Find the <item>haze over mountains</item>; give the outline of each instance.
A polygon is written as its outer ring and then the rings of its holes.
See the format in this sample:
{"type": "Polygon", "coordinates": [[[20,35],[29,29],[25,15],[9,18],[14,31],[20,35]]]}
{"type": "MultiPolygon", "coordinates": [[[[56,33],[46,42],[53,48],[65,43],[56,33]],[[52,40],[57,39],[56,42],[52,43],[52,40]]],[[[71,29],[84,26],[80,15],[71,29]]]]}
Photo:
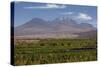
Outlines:
{"type": "Polygon", "coordinates": [[[79,23],[71,18],[60,17],[58,18],[53,19],[55,20],[47,21],[46,20],[39,18],[34,18],[31,20],[27,22],[26,23],[16,27],[14,32],[15,36],[15,37],[20,38],[93,38],[95,37],[96,39],[96,35],[97,31],[96,28],[91,25],[92,24],[84,23],[79,23]],[[89,36],[90,35],[92,36],[89,36]]]}

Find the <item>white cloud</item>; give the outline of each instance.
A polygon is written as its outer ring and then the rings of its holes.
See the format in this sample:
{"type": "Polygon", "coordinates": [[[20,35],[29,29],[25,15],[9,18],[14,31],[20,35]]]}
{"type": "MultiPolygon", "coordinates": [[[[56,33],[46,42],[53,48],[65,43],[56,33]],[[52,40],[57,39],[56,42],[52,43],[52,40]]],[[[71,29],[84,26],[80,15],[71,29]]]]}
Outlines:
{"type": "Polygon", "coordinates": [[[55,8],[59,8],[57,9],[62,8],[66,8],[68,6],[63,5],[51,4],[47,4],[43,6],[36,6],[24,7],[26,9],[44,9],[55,8]]]}
{"type": "Polygon", "coordinates": [[[46,7],[49,8],[66,8],[66,6],[65,5],[61,5],[51,4],[47,4],[46,7]]]}
{"type": "Polygon", "coordinates": [[[66,15],[72,15],[74,13],[72,12],[64,12],[59,14],[66,15]]]}
{"type": "Polygon", "coordinates": [[[83,13],[79,13],[77,17],[76,15],[76,19],[84,20],[88,20],[86,21],[91,20],[92,20],[92,17],[87,14],[83,13]]]}

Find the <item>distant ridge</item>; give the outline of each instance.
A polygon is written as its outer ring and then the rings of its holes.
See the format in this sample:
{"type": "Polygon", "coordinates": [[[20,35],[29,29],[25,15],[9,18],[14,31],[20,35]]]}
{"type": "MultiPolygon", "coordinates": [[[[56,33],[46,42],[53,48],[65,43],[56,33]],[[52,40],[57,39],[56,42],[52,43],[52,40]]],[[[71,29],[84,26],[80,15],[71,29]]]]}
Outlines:
{"type": "Polygon", "coordinates": [[[49,21],[44,20],[40,18],[34,18],[31,20],[27,22],[26,23],[16,27],[14,33],[15,33],[15,37],[17,37],[22,38],[20,37],[27,38],[74,38],[78,37],[83,38],[88,36],[89,38],[89,33],[91,33],[91,34],[90,38],[92,35],[96,37],[96,28],[94,28],[91,24],[85,23],[80,23],[80,24],[76,21],[70,18],[63,18],[59,17],[61,18],[57,18],[53,20],[49,21]]]}

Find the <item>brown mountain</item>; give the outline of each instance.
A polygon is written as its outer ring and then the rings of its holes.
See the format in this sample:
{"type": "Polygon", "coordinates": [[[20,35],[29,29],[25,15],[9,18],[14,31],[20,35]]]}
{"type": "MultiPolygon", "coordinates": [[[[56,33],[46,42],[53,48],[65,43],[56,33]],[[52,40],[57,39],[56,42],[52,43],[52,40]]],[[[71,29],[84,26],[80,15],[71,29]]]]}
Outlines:
{"type": "Polygon", "coordinates": [[[39,18],[33,18],[33,19],[29,21],[24,24],[17,27],[16,27],[14,32],[16,37],[25,38],[69,38],[82,37],[87,35],[87,32],[91,31],[96,30],[91,24],[85,23],[80,23],[80,24],[75,21],[75,20],[68,18],[60,19],[62,18],[57,18],[51,21],[47,21],[39,18]]]}

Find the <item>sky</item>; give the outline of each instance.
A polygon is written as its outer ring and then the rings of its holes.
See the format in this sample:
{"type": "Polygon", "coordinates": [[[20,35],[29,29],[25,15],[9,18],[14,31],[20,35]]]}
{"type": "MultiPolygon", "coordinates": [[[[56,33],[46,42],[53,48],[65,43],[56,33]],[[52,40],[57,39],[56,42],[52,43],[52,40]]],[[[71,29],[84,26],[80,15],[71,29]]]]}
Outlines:
{"type": "Polygon", "coordinates": [[[14,16],[14,20],[15,26],[18,26],[27,22],[34,18],[41,18],[45,20],[52,20],[58,17],[68,17],[72,18],[78,22],[81,23],[87,23],[92,24],[95,28],[97,24],[97,7],[95,6],[90,6],[78,5],[62,4],[45,3],[27,2],[20,2],[16,1],[18,2],[13,2],[15,3],[14,7],[15,9],[14,16]]]}

